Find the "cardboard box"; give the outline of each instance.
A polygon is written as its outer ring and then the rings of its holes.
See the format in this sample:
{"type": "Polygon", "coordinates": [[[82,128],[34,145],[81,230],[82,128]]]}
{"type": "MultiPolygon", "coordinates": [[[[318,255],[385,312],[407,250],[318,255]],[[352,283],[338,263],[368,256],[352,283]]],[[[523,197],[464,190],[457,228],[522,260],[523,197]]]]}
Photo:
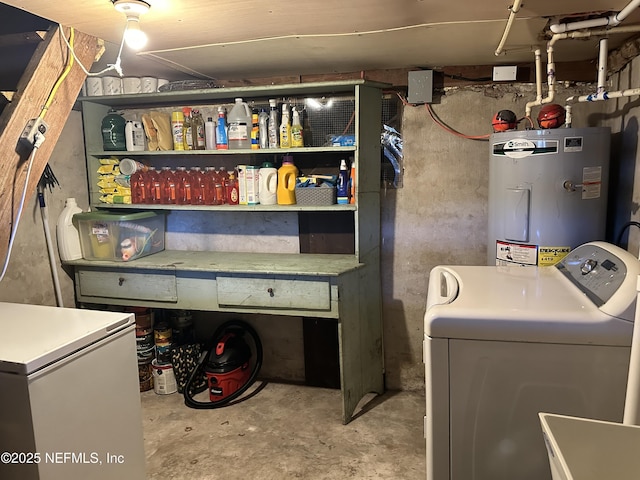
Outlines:
{"type": "Polygon", "coordinates": [[[88,212],[74,215],[73,220],[74,225],[78,228],[83,258],[89,260],[129,261],[164,250],[165,218],[165,213],[145,212],[123,214],[100,212],[88,212]]]}

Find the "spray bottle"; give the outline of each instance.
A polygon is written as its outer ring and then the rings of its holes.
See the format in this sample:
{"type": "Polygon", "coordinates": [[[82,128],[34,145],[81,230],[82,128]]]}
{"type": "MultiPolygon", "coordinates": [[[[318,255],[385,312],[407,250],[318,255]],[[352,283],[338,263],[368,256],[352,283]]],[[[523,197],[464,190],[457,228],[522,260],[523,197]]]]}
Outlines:
{"type": "Polygon", "coordinates": [[[289,119],[289,112],[287,104],[283,104],[282,109],[282,119],[281,124],[279,129],[280,139],[280,148],[291,148],[291,127],[289,119]]]}
{"type": "Polygon", "coordinates": [[[218,107],[218,118],[216,130],[216,149],[227,150],[228,148],[227,132],[226,128],[225,115],[224,107],[218,107]]]}
{"type": "Polygon", "coordinates": [[[295,106],[292,109],[293,114],[291,129],[291,147],[304,147],[303,132],[299,114],[295,106]]]}
{"type": "Polygon", "coordinates": [[[276,99],[270,99],[269,102],[270,108],[268,124],[268,148],[279,148],[279,127],[278,118],[277,103],[276,99]]]}
{"type": "Polygon", "coordinates": [[[342,159],[340,164],[338,180],[337,187],[337,204],[349,204],[349,171],[345,159],[342,159]]]}

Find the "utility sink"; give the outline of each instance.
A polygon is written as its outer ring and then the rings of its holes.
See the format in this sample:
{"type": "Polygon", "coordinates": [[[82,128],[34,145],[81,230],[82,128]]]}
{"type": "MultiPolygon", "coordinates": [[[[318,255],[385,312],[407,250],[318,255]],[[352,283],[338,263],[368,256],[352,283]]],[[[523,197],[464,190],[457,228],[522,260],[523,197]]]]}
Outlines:
{"type": "Polygon", "coordinates": [[[553,480],[602,480],[606,479],[625,480],[637,480],[640,476],[640,430],[639,426],[545,413],[538,413],[548,454],[553,480]]]}

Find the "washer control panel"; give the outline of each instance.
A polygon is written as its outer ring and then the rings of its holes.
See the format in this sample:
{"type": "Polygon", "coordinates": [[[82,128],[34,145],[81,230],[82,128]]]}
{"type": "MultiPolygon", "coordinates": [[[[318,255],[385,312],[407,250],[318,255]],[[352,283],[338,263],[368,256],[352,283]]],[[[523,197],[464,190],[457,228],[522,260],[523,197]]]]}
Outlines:
{"type": "Polygon", "coordinates": [[[629,253],[614,246],[597,242],[582,245],[573,250],[560,262],[556,266],[562,274],[566,277],[593,301],[599,307],[608,302],[625,283],[628,272],[628,262],[638,263],[637,259],[629,253]],[[625,255],[619,255],[622,251],[625,255]]]}

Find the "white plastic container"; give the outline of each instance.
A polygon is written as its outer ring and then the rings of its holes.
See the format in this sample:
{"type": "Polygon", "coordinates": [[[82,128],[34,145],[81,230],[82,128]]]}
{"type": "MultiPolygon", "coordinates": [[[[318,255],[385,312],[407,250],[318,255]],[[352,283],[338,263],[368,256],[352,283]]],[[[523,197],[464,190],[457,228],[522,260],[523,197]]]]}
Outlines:
{"type": "Polygon", "coordinates": [[[216,123],[210,115],[205,123],[205,148],[208,150],[216,150],[216,136],[215,138],[216,123]]]}
{"type": "Polygon", "coordinates": [[[145,151],[145,136],[143,127],[141,122],[137,120],[133,121],[127,121],[125,127],[125,133],[126,151],[145,151]]]}
{"type": "Polygon", "coordinates": [[[77,213],[82,213],[82,209],[77,204],[75,198],[67,198],[65,202],[65,206],[60,215],[57,222],[56,229],[58,248],[61,261],[69,261],[82,258],[82,253],[79,232],[72,222],[73,216],[77,213]]]}
{"type": "Polygon", "coordinates": [[[236,98],[234,106],[227,115],[228,133],[228,143],[229,149],[251,149],[251,139],[250,135],[252,126],[252,112],[248,105],[240,98],[236,98]]]}
{"type": "Polygon", "coordinates": [[[259,170],[259,185],[258,189],[259,195],[259,203],[263,205],[273,205],[277,204],[277,186],[278,172],[271,162],[264,162],[259,170]]]}

